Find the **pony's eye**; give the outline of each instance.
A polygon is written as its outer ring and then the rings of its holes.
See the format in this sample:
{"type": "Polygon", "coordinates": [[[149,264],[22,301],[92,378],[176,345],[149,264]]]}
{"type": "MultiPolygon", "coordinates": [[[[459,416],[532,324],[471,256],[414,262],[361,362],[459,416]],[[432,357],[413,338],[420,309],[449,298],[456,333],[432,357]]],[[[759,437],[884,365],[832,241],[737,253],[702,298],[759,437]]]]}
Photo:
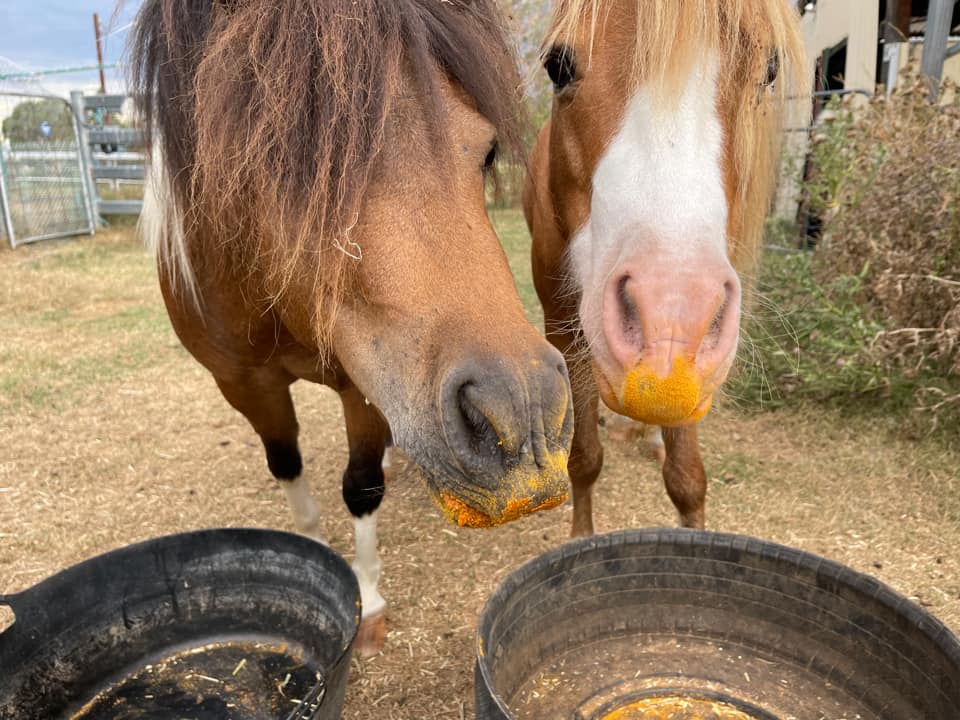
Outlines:
{"type": "Polygon", "coordinates": [[[766,75],[764,82],[764,86],[771,86],[776,80],[779,73],[780,65],[779,54],[775,51],[771,53],[771,54],[768,60],[766,75]]]}
{"type": "Polygon", "coordinates": [[[483,163],[483,167],[484,171],[490,170],[493,166],[496,160],[497,152],[498,147],[495,141],[490,148],[485,158],[483,163]]]}
{"type": "Polygon", "coordinates": [[[545,56],[543,63],[557,93],[576,81],[576,68],[572,49],[564,45],[554,45],[545,56]]]}

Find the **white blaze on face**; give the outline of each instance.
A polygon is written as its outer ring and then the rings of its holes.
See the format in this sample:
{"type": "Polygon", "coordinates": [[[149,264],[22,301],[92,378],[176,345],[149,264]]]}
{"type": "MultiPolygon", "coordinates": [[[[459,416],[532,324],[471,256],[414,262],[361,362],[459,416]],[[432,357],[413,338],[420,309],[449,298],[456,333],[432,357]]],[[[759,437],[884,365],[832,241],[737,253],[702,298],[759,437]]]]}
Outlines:
{"type": "Polygon", "coordinates": [[[675,92],[680,95],[660,102],[649,88],[641,86],[626,105],[620,130],[611,140],[596,167],[592,181],[591,215],[573,237],[570,249],[572,267],[578,285],[582,289],[581,316],[584,333],[592,345],[601,335],[601,308],[604,289],[622,261],[651,256],[664,263],[663,272],[686,272],[705,260],[726,262],[726,236],[727,207],[722,166],[724,147],[723,129],[717,106],[717,64],[715,58],[709,57],[693,64],[690,76],[675,92]]]}

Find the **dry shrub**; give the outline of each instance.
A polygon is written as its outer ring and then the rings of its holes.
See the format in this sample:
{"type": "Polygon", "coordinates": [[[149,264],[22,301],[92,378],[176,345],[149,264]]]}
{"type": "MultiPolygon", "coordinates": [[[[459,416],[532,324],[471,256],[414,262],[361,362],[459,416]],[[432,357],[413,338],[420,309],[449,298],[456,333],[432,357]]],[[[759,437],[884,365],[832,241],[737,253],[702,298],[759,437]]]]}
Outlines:
{"type": "Polygon", "coordinates": [[[880,95],[861,108],[837,107],[835,119],[826,127],[813,152],[818,172],[808,188],[812,205],[825,213],[825,233],[815,257],[815,274],[825,284],[842,276],[861,277],[860,289],[866,316],[883,326],[864,350],[864,357],[883,370],[893,386],[899,378],[922,381],[911,384],[915,409],[933,411],[934,422],[960,413],[960,93],[947,84],[943,94],[953,100],[940,105],[929,103],[926,84],[918,77],[904,77],[897,92],[887,97],[880,95]]]}

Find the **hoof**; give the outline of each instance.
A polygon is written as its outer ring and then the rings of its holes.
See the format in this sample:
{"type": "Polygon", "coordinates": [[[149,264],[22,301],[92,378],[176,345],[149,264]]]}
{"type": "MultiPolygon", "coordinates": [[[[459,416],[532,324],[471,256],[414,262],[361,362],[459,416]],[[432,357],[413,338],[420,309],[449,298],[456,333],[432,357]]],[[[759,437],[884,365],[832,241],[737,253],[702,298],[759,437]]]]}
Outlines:
{"type": "Polygon", "coordinates": [[[656,462],[662,467],[665,462],[666,456],[665,448],[660,438],[659,429],[654,426],[650,426],[630,420],[621,416],[616,415],[606,421],[607,435],[611,440],[627,444],[635,444],[639,445],[642,455],[648,459],[656,462]]]}
{"type": "Polygon", "coordinates": [[[384,648],[386,636],[386,616],[383,611],[374,615],[362,618],[358,631],[354,647],[357,653],[363,657],[370,657],[379,654],[384,648]]]}
{"type": "Polygon", "coordinates": [[[645,427],[640,424],[622,417],[623,416],[615,415],[605,421],[608,438],[616,442],[626,443],[635,442],[639,439],[643,438],[645,427]]]}
{"type": "Polygon", "coordinates": [[[662,467],[665,463],[666,457],[666,453],[664,445],[660,444],[647,443],[645,454],[648,458],[658,463],[658,465],[662,467]]]}

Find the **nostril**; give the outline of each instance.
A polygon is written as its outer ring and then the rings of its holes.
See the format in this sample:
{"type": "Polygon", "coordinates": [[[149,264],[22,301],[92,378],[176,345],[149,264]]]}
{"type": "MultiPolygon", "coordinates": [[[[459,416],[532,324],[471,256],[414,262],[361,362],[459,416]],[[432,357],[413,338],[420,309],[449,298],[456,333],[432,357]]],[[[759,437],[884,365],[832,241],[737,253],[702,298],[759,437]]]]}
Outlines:
{"type": "Polygon", "coordinates": [[[617,295],[621,326],[624,337],[640,345],[641,327],[639,309],[630,291],[629,284],[631,277],[628,273],[619,279],[617,286],[617,295]]]}
{"type": "Polygon", "coordinates": [[[736,285],[729,281],[724,283],[723,290],[723,298],[712,320],[701,346],[703,350],[714,350],[721,344],[728,329],[730,311],[735,308],[738,297],[736,285]]]}
{"type": "Polygon", "coordinates": [[[738,293],[737,285],[729,280],[724,283],[723,289],[724,293],[724,305],[728,302],[733,298],[737,297],[738,293]]]}
{"type": "Polygon", "coordinates": [[[476,450],[493,431],[487,417],[470,398],[471,393],[474,389],[473,383],[468,382],[460,387],[457,394],[458,408],[472,444],[476,450]]]}
{"type": "Polygon", "coordinates": [[[725,298],[716,313],[710,325],[702,345],[704,349],[712,349],[716,347],[720,340],[723,327],[723,321],[727,307],[727,299],[725,298]]]}

